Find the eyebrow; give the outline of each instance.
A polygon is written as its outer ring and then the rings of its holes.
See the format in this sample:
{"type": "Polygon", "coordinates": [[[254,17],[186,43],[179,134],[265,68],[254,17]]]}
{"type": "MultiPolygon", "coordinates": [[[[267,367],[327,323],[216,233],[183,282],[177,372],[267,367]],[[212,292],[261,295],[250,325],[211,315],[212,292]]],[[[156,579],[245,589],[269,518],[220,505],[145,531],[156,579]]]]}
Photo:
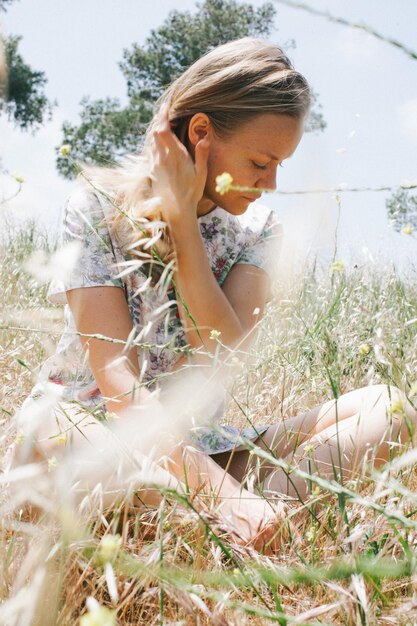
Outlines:
{"type": "Polygon", "coordinates": [[[259,154],[262,154],[262,156],[265,156],[273,160],[279,161],[281,160],[277,157],[271,154],[262,152],[263,151],[259,151],[259,154]]]}
{"type": "Polygon", "coordinates": [[[273,160],[275,160],[279,161],[280,159],[277,157],[271,154],[267,153],[264,154],[273,160]]]}
{"type": "Polygon", "coordinates": [[[287,160],[293,156],[294,152],[289,155],[289,156],[282,158],[281,159],[269,153],[265,153],[261,151],[259,151],[259,154],[261,154],[273,160],[275,160],[279,162],[279,163],[285,161],[283,160],[287,160]]]}

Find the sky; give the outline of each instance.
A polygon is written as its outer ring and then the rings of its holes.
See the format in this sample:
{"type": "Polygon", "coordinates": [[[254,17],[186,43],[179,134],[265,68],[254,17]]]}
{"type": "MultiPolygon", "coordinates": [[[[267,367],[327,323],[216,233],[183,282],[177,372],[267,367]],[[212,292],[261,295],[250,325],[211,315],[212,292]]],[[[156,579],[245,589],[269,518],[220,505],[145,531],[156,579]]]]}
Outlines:
{"type": "MultiPolygon", "coordinates": [[[[278,11],[271,40],[287,48],[295,67],[305,75],[317,93],[327,125],[325,132],[305,135],[295,154],[279,171],[278,186],[281,191],[329,189],[346,184],[350,187],[395,186],[404,182],[417,182],[417,63],[400,50],[363,31],[332,22],[319,16],[272,1],[278,11]]],[[[152,28],[157,28],[173,9],[194,11],[196,4],[191,0],[153,0],[151,4],[141,0],[42,0],[17,0],[1,18],[2,33],[21,35],[20,51],[26,61],[35,69],[44,71],[48,79],[46,95],[57,103],[52,120],[33,136],[14,128],[4,117],[0,117],[0,152],[4,168],[22,173],[25,179],[21,194],[0,207],[0,213],[20,219],[34,216],[52,232],[56,230],[62,206],[74,183],[61,179],[55,169],[55,148],[63,143],[61,128],[64,121],[79,123],[80,101],[86,94],[92,98],[118,97],[122,105],[127,102],[126,85],[118,64],[122,60],[123,50],[135,43],[144,44],[152,28]]],[[[325,262],[334,255],[349,265],[370,262],[379,265],[394,264],[402,270],[417,262],[416,237],[395,233],[388,223],[385,208],[386,192],[340,193],[340,204],[333,192],[317,194],[295,195],[267,194],[261,201],[277,211],[287,236],[287,255],[316,255],[325,262]]],[[[410,0],[309,0],[312,7],[352,21],[368,24],[385,36],[396,39],[416,50],[417,1],[410,0]]],[[[14,182],[2,176],[2,196],[12,193],[14,182]]],[[[253,0],[251,5],[260,6],[264,2],[253,0]]]]}

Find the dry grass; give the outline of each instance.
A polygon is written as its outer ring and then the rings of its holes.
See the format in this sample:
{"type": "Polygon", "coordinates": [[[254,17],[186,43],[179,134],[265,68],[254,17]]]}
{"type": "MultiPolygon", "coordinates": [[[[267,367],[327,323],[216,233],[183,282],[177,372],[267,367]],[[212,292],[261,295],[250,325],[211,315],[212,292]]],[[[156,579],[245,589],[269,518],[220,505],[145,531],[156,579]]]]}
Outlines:
{"type": "MultiPolygon", "coordinates": [[[[34,505],[26,508],[15,501],[18,488],[10,484],[2,500],[0,588],[1,592],[0,623],[10,626],[78,624],[90,596],[114,612],[88,624],[117,624],[121,626],[144,624],[325,624],[409,624],[417,622],[415,549],[417,538],[417,475],[412,460],[406,466],[392,468],[383,476],[375,474],[337,490],[332,483],[318,485],[312,498],[277,555],[269,558],[231,544],[214,513],[201,517],[187,498],[168,491],[158,509],[136,510],[124,500],[108,511],[102,506],[99,486],[84,509],[65,508],[65,500],[57,502],[41,481],[45,479],[28,473],[24,483],[34,505]],[[102,537],[120,535],[120,546],[112,544],[106,556],[102,537]]],[[[408,393],[416,379],[417,357],[416,323],[417,299],[416,272],[402,281],[395,273],[369,268],[329,276],[326,272],[312,271],[276,292],[260,331],[250,366],[244,367],[231,389],[227,420],[242,425],[247,418],[259,423],[289,416],[353,388],[380,382],[396,384],[408,393]],[[369,353],[359,347],[369,345],[369,353]]],[[[16,233],[1,251],[1,284],[3,303],[0,355],[1,388],[0,407],[4,431],[14,411],[29,392],[39,365],[52,348],[54,335],[39,330],[54,330],[59,325],[60,311],[45,308],[45,288],[38,288],[20,269],[21,261],[36,247],[47,245],[33,231],[16,233]],[[12,330],[20,325],[34,330],[12,330]]]]}

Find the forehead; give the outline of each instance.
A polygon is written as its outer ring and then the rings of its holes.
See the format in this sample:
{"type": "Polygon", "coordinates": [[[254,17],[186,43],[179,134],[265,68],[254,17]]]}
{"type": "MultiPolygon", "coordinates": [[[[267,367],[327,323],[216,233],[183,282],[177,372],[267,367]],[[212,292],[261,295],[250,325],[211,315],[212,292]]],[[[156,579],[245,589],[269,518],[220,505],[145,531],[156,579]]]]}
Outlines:
{"type": "Polygon", "coordinates": [[[274,159],[279,160],[290,155],[296,148],[301,138],[303,132],[304,120],[299,118],[294,118],[290,116],[271,113],[265,113],[257,116],[240,126],[233,135],[233,143],[241,149],[248,150],[255,150],[267,154],[274,159]]]}

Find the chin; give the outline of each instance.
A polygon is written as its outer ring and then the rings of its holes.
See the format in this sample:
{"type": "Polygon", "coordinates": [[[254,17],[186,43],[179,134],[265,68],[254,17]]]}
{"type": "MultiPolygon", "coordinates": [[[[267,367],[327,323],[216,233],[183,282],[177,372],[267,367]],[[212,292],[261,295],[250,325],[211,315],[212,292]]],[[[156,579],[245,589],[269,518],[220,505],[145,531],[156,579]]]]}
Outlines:
{"type": "Polygon", "coordinates": [[[222,202],[219,206],[229,213],[233,215],[241,215],[245,213],[248,208],[255,200],[251,200],[246,198],[240,197],[241,198],[230,199],[229,202],[222,202]]]}

